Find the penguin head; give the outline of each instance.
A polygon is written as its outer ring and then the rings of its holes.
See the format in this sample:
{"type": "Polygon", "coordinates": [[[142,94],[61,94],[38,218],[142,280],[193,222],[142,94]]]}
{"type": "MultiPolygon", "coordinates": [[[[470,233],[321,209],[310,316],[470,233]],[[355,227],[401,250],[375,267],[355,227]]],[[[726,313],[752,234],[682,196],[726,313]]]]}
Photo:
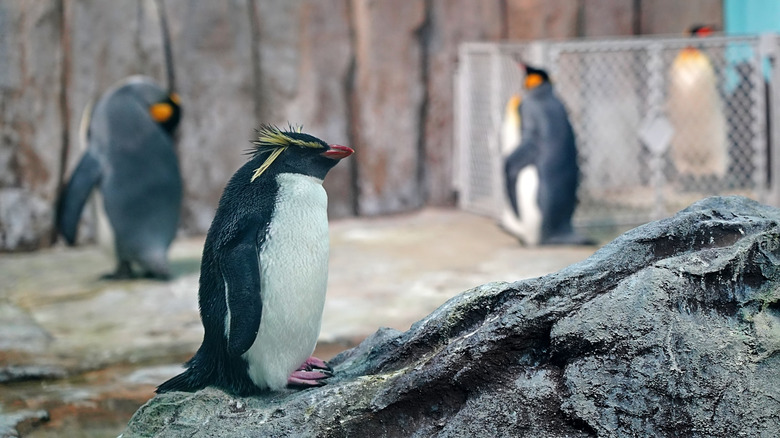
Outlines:
{"type": "Polygon", "coordinates": [[[714,30],[712,26],[704,25],[692,25],[688,30],[688,35],[694,37],[705,37],[713,35],[714,30]]]}
{"type": "Polygon", "coordinates": [[[549,83],[550,79],[548,74],[544,69],[536,68],[522,62],[521,65],[524,69],[526,74],[524,84],[525,89],[532,89],[537,87],[545,83],[549,83]]]}
{"type": "Polygon", "coordinates": [[[273,125],[263,125],[257,130],[258,138],[253,142],[254,148],[251,152],[253,156],[253,160],[257,160],[259,165],[252,175],[251,182],[260,177],[267,172],[269,168],[273,168],[274,173],[298,173],[323,179],[329,170],[338,163],[338,161],[354,153],[353,149],[345,146],[329,144],[313,136],[303,133],[300,127],[291,127],[285,132],[273,125]]]}
{"type": "Polygon", "coordinates": [[[149,106],[149,114],[153,120],[157,122],[167,132],[172,135],[177,127],[181,119],[181,109],[179,96],[175,93],[172,92],[163,99],[154,103],[149,106]]]}

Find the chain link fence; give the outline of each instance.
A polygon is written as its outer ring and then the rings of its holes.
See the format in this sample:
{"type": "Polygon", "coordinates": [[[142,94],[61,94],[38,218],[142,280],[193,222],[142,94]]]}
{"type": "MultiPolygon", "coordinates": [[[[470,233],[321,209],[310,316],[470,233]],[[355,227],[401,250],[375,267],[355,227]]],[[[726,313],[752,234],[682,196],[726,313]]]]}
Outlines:
{"type": "Polygon", "coordinates": [[[468,43],[460,47],[456,89],[456,184],[461,208],[497,218],[505,201],[501,153],[501,127],[505,106],[512,95],[522,95],[523,73],[515,61],[520,60],[548,69],[558,95],[566,106],[576,135],[581,176],[574,222],[578,226],[632,226],[670,215],[700,198],[712,195],[739,194],[764,202],[777,203],[771,171],[771,112],[778,100],[772,93],[773,63],[779,40],[773,35],[760,36],[659,39],[592,40],[514,44],[468,43]]]}

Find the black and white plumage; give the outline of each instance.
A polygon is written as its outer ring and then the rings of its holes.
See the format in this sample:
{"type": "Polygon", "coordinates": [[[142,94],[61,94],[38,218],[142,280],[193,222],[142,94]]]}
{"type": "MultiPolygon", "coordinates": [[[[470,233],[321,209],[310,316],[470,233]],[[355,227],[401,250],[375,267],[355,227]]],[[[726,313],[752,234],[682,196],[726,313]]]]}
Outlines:
{"type": "Polygon", "coordinates": [[[197,390],[207,386],[215,386],[240,395],[253,394],[267,389],[280,390],[290,383],[305,386],[319,385],[329,373],[326,363],[311,357],[319,334],[327,283],[329,243],[327,213],[327,197],[322,182],[328,171],[341,159],[354,153],[349,147],[328,144],[297,129],[283,131],[271,126],[262,126],[251,160],[237,171],[226,186],[205,242],[201,268],[199,296],[200,312],[205,331],[203,342],[183,373],[160,385],[158,392],[197,390]]]}
{"type": "MultiPolygon", "coordinates": [[[[577,203],[576,192],[579,180],[579,171],[574,133],[565,108],[555,93],[546,71],[523,64],[526,73],[525,86],[526,91],[521,104],[518,99],[510,102],[505,119],[507,125],[514,125],[519,134],[516,139],[506,134],[512,130],[511,126],[504,126],[504,144],[511,140],[519,142],[509,154],[504,156],[504,175],[508,206],[503,213],[501,224],[503,228],[529,246],[549,244],[590,244],[589,240],[575,234],[571,221],[577,203]]],[[[509,150],[511,145],[505,145],[502,149],[509,150]]]]}
{"type": "MultiPolygon", "coordinates": [[[[175,132],[182,116],[179,98],[174,89],[174,73],[167,26],[162,5],[158,3],[168,77],[167,89],[157,84],[155,80],[144,76],[132,76],[119,82],[103,94],[93,106],[88,106],[82,118],[82,141],[87,147],[59,198],[57,216],[57,228],[68,244],[75,244],[82,211],[93,190],[97,187],[97,200],[104,208],[108,223],[98,231],[98,240],[108,240],[100,243],[113,244],[118,268],[107,278],[128,278],[134,276],[132,266],[139,265],[145,276],[164,279],[170,276],[167,253],[177,231],[182,199],[182,181],[175,145],[175,132]]],[[[104,220],[98,212],[98,223],[102,225],[104,220]]]]}

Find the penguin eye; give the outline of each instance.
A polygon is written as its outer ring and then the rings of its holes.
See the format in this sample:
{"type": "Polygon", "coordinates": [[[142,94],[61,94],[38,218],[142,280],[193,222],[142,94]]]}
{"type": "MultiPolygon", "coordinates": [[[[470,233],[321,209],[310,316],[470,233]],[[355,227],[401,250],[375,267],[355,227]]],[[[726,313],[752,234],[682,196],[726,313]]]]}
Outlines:
{"type": "Polygon", "coordinates": [[[152,119],[159,123],[163,123],[169,120],[173,114],[173,108],[171,104],[167,103],[157,103],[150,106],[149,112],[152,119]]]}

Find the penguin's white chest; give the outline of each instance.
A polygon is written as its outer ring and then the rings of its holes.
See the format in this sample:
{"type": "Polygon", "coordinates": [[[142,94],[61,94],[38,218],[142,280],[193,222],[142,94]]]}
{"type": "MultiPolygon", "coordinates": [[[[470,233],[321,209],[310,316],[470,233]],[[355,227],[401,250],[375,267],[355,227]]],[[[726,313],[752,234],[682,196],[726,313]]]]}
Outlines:
{"type": "Polygon", "coordinates": [[[327,284],[329,245],[327,214],[327,195],[319,179],[298,174],[281,174],[276,177],[279,189],[275,206],[264,244],[259,254],[261,285],[262,313],[260,326],[255,342],[242,357],[248,362],[248,374],[256,385],[277,390],[285,387],[289,376],[312,354],[319,334],[327,284]]]}

